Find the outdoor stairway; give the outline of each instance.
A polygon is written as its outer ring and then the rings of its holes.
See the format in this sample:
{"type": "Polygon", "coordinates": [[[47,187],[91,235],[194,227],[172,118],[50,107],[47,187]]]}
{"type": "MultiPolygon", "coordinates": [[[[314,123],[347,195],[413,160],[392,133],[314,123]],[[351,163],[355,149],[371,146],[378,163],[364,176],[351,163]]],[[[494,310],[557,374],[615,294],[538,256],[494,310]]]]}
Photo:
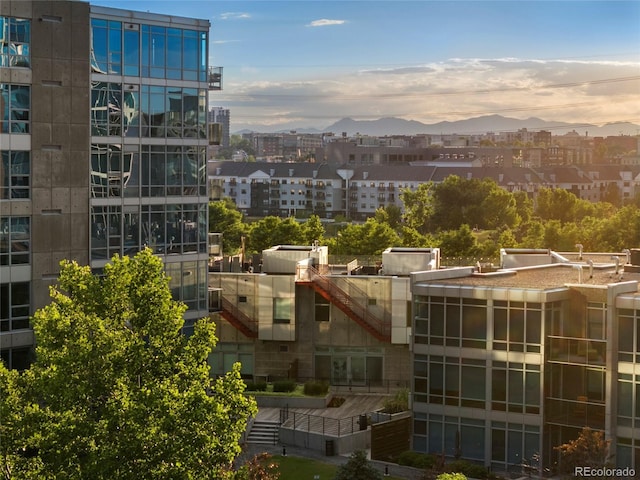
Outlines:
{"type": "MultiPolygon", "coordinates": [[[[344,313],[377,339],[383,342],[391,343],[391,331],[390,324],[377,317],[370,312],[368,308],[355,301],[352,296],[347,293],[335,284],[330,277],[322,274],[313,267],[307,267],[306,279],[296,279],[297,283],[310,286],[312,288],[325,299],[335,305],[344,313]]],[[[352,284],[350,290],[359,292],[359,298],[366,298],[366,294],[352,284]]]]}
{"type": "Polygon", "coordinates": [[[251,444],[267,444],[272,445],[277,444],[279,437],[279,429],[280,425],[278,422],[260,421],[255,420],[248,434],[246,443],[251,444]]]}

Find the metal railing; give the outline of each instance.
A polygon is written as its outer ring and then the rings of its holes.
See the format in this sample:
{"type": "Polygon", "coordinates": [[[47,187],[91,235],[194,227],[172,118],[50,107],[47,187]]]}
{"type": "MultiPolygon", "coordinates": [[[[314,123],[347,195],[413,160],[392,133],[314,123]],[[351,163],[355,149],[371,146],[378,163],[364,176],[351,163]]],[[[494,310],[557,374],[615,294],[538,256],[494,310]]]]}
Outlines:
{"type": "Polygon", "coordinates": [[[324,275],[317,269],[311,266],[299,267],[307,272],[298,272],[297,278],[301,279],[306,278],[321,290],[327,293],[329,300],[368,330],[381,340],[390,341],[391,329],[391,324],[378,317],[369,310],[368,306],[364,306],[360,303],[354,300],[354,298],[361,299],[365,301],[368,297],[364,291],[352,283],[349,283],[349,294],[340,288],[331,278],[324,275]]]}
{"type": "Polygon", "coordinates": [[[297,412],[289,412],[288,409],[281,409],[281,427],[303,432],[316,433],[337,437],[349,435],[361,430],[365,430],[368,424],[368,419],[367,414],[341,418],[333,418],[320,416],[297,412]]]}

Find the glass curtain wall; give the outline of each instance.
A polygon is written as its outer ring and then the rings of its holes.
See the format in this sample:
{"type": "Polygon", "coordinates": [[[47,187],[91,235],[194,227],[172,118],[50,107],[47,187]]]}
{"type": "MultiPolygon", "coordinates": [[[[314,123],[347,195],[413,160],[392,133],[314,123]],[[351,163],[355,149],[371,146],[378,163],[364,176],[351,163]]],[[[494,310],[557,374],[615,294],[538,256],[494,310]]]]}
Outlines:
{"type": "Polygon", "coordinates": [[[91,125],[92,143],[90,180],[91,192],[91,260],[97,269],[115,254],[132,255],[146,246],[164,257],[174,297],[183,301],[193,310],[206,310],[207,280],[206,276],[207,208],[206,162],[207,114],[207,31],[194,28],[175,28],[176,23],[157,19],[122,18],[115,15],[95,14],[91,22],[91,64],[92,72],[91,95],[91,125]]]}

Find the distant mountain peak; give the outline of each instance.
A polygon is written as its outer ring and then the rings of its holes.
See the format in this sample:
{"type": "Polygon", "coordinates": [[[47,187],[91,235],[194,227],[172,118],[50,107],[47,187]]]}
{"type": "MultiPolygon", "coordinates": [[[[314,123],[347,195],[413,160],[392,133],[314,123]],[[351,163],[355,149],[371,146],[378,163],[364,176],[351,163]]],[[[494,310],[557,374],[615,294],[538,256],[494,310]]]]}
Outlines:
{"type": "MultiPolygon", "coordinates": [[[[530,117],[525,120],[507,117],[497,114],[493,114],[455,121],[444,121],[432,124],[427,124],[414,120],[407,120],[395,117],[385,117],[375,120],[356,120],[350,117],[346,117],[324,128],[295,128],[295,126],[279,127],[278,132],[287,132],[294,130],[300,133],[308,133],[331,132],[338,134],[345,132],[349,136],[357,134],[375,136],[429,134],[433,135],[446,134],[475,134],[479,135],[490,132],[516,131],[525,128],[532,131],[543,130],[548,130],[554,135],[562,135],[569,132],[576,131],[584,135],[586,131],[591,136],[637,135],[640,130],[640,125],[633,124],[628,122],[611,122],[601,126],[582,123],[570,123],[544,120],[536,117],[530,117]]],[[[276,133],[272,127],[242,125],[245,130],[263,133],[276,133]]]]}

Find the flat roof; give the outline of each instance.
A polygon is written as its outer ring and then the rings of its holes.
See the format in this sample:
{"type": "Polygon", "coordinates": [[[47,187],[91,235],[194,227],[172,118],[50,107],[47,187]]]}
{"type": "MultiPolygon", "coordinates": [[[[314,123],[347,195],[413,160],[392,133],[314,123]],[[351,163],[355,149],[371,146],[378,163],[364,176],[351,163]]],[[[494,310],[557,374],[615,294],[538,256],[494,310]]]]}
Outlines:
{"type": "Polygon", "coordinates": [[[582,285],[591,286],[604,286],[623,282],[634,281],[640,282],[640,273],[624,272],[622,265],[619,269],[619,273],[615,274],[615,266],[609,265],[594,265],[592,277],[590,273],[590,267],[586,264],[571,263],[573,264],[557,264],[516,269],[503,270],[487,273],[475,273],[468,276],[417,281],[415,285],[453,285],[483,287],[510,288],[520,288],[540,290],[556,289],[569,284],[575,285],[580,283],[579,270],[573,266],[579,264],[582,268],[582,285]]]}

